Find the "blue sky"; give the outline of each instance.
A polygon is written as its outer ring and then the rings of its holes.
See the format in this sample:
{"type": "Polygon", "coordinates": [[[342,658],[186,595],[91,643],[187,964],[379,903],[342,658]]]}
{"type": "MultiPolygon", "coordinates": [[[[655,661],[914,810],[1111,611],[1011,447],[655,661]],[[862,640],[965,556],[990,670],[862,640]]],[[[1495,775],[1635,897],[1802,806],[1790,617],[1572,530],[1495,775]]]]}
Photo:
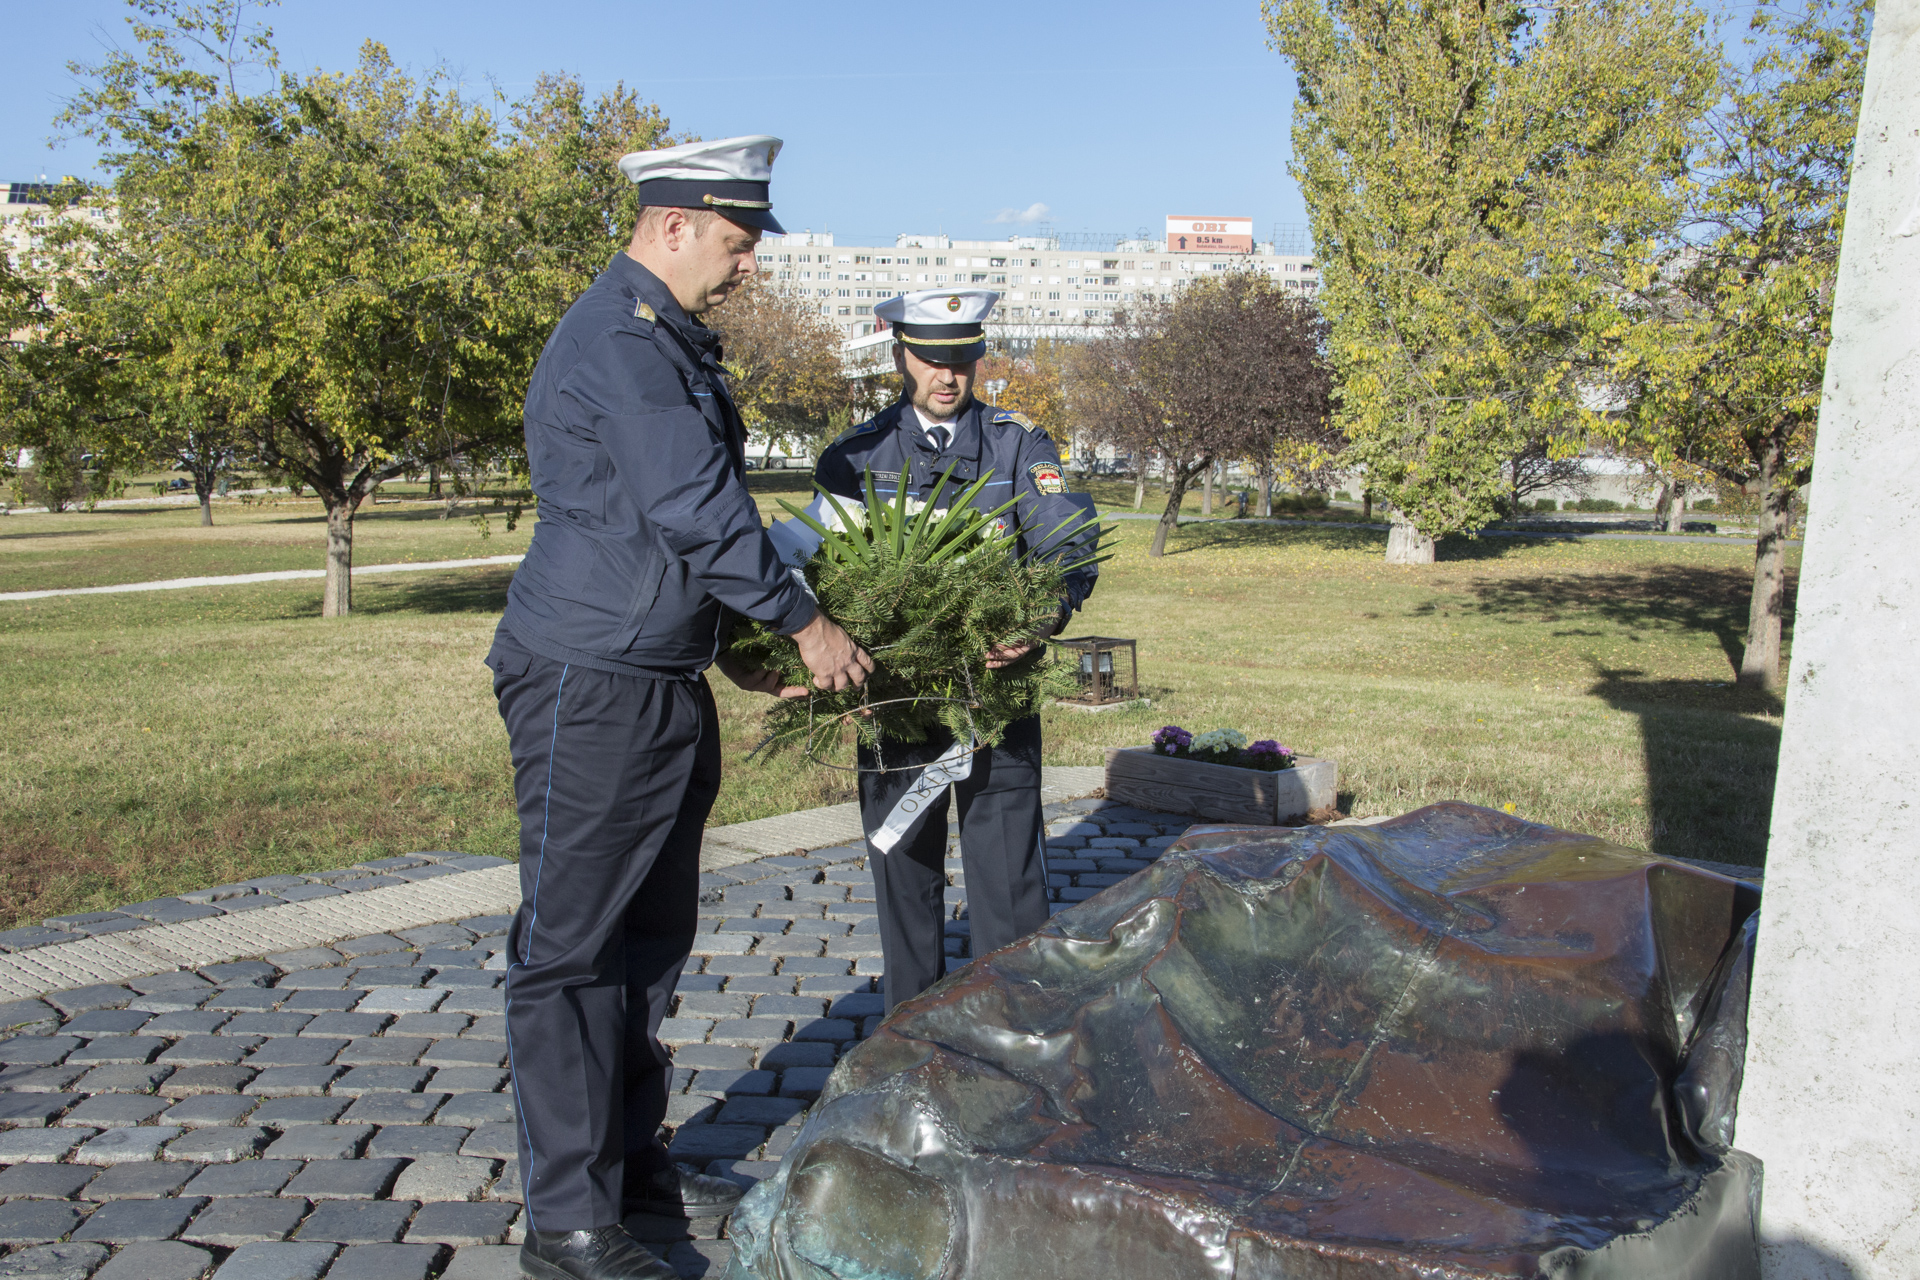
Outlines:
{"type": "MultiPolygon", "coordinates": [[[[711,138],[764,131],[787,139],[774,177],[776,210],[789,229],[831,230],[842,243],[889,242],[896,233],[944,231],[959,237],[1000,237],[1048,221],[1059,232],[1158,232],[1167,213],[1251,216],[1262,239],[1274,225],[1305,223],[1299,192],[1286,172],[1293,76],[1266,44],[1257,0],[1049,4],[989,2],[946,10],[915,4],[665,4],[647,0],[551,0],[544,4],[430,0],[289,0],[264,14],[288,69],[345,69],[364,39],[379,39],[411,70],[443,65],[480,89],[490,80],[519,97],[542,70],[571,70],[596,88],[622,79],[661,105],[676,127],[711,138]]],[[[11,7],[8,75],[0,81],[0,182],[95,172],[84,142],[48,150],[52,116],[76,84],[63,68],[127,37],[122,0],[66,0],[11,7]]]]}

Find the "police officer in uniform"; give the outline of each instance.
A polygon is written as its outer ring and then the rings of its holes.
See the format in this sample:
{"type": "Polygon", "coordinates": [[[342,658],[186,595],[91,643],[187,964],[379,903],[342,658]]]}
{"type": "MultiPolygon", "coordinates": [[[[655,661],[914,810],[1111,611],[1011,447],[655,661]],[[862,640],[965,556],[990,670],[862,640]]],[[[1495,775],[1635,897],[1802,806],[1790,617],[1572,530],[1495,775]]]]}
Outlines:
{"type": "MultiPolygon", "coordinates": [[[[900,400],[838,438],[820,457],[815,479],[833,495],[864,501],[867,472],[883,501],[905,484],[912,496],[928,499],[939,476],[952,469],[944,494],[954,495],[980,476],[991,476],[973,502],[986,512],[1016,497],[1019,504],[1003,516],[1017,537],[1017,551],[1078,558],[1090,551],[1092,508],[1083,496],[1067,494],[1058,453],[1050,438],[1022,415],[985,406],[971,397],[977,362],[985,353],[984,322],[1000,296],[988,290],[957,288],[909,293],[877,305],[874,313],[894,327],[894,361],[904,383],[900,400]],[[1041,545],[1066,521],[1070,532],[1041,545]]],[[[958,808],[973,953],[977,957],[1014,941],[1044,924],[1049,916],[1041,801],[1041,731],[1037,714],[1009,725],[1000,745],[974,753],[970,772],[950,789],[958,808]]],[[[935,760],[955,744],[942,731],[923,744],[883,743],[879,754],[862,747],[859,791],[879,910],[888,1011],[944,976],[945,865],[948,800],[938,792],[899,841],[883,851],[873,839],[917,779],[916,767],[935,760]]],[[[1071,571],[1055,633],[1092,590],[1097,569],[1090,565],[1071,571]]],[[[1045,635],[989,654],[992,668],[1015,662],[1043,644],[1045,635]]]]}
{"type": "Polygon", "coordinates": [[[487,659],[511,744],[520,825],[522,901],[509,934],[507,1017],[527,1233],[520,1260],[524,1273],[550,1280],[672,1280],[674,1270],[635,1243],[619,1223],[631,1211],[710,1216],[730,1210],[741,1194],[733,1184],[672,1165],[657,1135],[668,1097],[671,1059],[656,1037],[696,931],[699,841],[720,781],[716,710],[703,670],[713,664],[745,688],[781,693],[774,675],[741,669],[719,654],[737,613],[794,636],[818,686],[837,689],[863,681],[871,663],[779,563],[744,484],[744,427],[729,394],[717,339],[698,319],[752,273],[761,231],[778,231],[767,192],[778,139],[755,135],[627,155],[620,167],[638,186],[640,213],[631,243],[572,305],[548,341],[531,380],[523,421],[540,520],[487,659]]]}

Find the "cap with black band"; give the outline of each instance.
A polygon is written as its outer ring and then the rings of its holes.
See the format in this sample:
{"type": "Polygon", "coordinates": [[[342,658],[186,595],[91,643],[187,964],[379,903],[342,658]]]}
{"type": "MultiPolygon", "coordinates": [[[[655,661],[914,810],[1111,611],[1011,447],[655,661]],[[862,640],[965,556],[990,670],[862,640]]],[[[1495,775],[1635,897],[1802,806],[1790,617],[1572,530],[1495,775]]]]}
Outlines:
{"type": "Polygon", "coordinates": [[[740,225],[778,234],[785,231],[771,213],[770,187],[771,167],[783,144],[780,139],[767,135],[750,135],[627,154],[619,162],[620,170],[637,186],[640,203],[644,206],[708,209],[740,225]]]}
{"type": "Polygon", "coordinates": [[[986,353],[985,322],[1000,298],[998,291],[970,288],[921,290],[891,298],[874,306],[874,314],[893,328],[895,338],[927,363],[952,365],[965,364],[979,359],[986,353]]]}

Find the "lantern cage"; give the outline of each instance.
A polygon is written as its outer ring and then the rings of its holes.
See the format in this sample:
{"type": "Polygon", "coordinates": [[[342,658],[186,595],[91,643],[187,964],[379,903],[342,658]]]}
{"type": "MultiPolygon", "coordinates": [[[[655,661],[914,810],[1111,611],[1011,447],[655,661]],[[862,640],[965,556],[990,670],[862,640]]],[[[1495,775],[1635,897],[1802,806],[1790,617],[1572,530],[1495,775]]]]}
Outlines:
{"type": "Polygon", "coordinates": [[[1100,706],[1138,699],[1137,645],[1135,640],[1100,636],[1085,636],[1049,641],[1076,656],[1067,660],[1076,673],[1079,688],[1075,695],[1060,700],[1080,705],[1100,706]],[[1125,682],[1121,682],[1123,650],[1125,658],[1125,682]]]}

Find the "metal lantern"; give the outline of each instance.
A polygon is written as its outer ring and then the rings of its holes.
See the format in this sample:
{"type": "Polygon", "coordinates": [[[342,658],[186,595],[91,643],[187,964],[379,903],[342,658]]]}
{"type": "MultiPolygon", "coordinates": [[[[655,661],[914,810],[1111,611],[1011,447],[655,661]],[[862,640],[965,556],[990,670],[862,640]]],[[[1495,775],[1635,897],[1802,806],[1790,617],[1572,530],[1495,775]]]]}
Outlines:
{"type": "Polygon", "coordinates": [[[1084,636],[1050,641],[1055,645],[1076,655],[1075,668],[1079,687],[1077,695],[1061,700],[1080,705],[1099,706],[1134,700],[1139,697],[1136,640],[1098,636],[1084,636]],[[1125,683],[1120,680],[1122,665],[1119,660],[1123,649],[1127,661],[1125,683]]]}

